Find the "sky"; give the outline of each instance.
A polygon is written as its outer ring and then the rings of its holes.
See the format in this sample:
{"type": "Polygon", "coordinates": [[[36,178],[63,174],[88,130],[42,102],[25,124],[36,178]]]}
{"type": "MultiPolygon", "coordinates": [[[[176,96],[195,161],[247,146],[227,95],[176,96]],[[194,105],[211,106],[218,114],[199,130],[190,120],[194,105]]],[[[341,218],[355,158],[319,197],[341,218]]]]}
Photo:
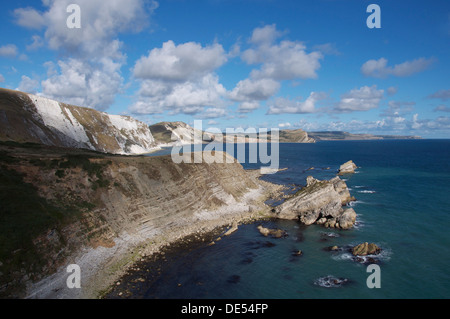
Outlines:
{"type": "Polygon", "coordinates": [[[195,120],[203,120],[203,128],[257,128],[303,129],[307,131],[344,131],[355,133],[417,135],[427,138],[450,138],[450,2],[446,0],[421,1],[409,0],[326,0],[292,1],[284,0],[51,0],[19,1],[2,1],[0,13],[0,87],[37,94],[66,103],[92,108],[112,114],[129,115],[149,124],[165,121],[183,121],[192,125],[195,120]],[[67,9],[72,3],[78,6],[79,12],[67,9]],[[372,9],[371,4],[376,4],[378,9],[372,9]]]}

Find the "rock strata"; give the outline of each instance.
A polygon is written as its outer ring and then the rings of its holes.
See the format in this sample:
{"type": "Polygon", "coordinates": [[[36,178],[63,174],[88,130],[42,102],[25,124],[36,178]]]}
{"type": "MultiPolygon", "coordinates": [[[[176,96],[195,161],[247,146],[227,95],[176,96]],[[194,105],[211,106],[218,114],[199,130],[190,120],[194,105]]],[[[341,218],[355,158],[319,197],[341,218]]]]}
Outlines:
{"type": "Polygon", "coordinates": [[[356,213],[352,208],[343,210],[343,206],[354,199],[349,192],[346,183],[337,176],[329,181],[325,180],[321,181],[311,176],[307,177],[307,185],[295,194],[294,196],[275,208],[274,212],[277,217],[281,219],[299,220],[303,224],[308,225],[315,224],[324,225],[325,227],[347,229],[352,227],[356,220],[356,213]]]}
{"type": "Polygon", "coordinates": [[[382,249],[375,244],[366,242],[355,246],[352,250],[352,254],[355,256],[359,256],[376,255],[380,253],[382,249]]]}
{"type": "Polygon", "coordinates": [[[339,173],[337,174],[342,175],[352,173],[354,173],[356,168],[357,168],[356,164],[351,160],[341,165],[339,169],[339,173]]]}

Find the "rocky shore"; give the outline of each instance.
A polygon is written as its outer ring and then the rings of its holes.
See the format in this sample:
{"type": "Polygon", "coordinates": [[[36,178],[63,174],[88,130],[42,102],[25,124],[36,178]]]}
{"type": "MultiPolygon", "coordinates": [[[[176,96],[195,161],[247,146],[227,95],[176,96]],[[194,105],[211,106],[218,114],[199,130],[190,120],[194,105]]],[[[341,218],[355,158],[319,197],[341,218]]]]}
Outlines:
{"type": "MultiPolygon", "coordinates": [[[[36,250],[16,250],[12,255],[22,254],[25,258],[44,261],[41,263],[14,265],[13,260],[3,259],[2,264],[10,269],[10,277],[1,276],[1,293],[16,298],[38,298],[52,299],[99,298],[115,285],[121,276],[143,259],[163,251],[165,247],[190,242],[193,238],[210,244],[237,230],[240,224],[271,218],[294,219],[308,225],[315,223],[328,227],[347,229],[354,225],[356,214],[352,209],[344,209],[345,205],[353,200],[344,181],[337,177],[327,181],[321,181],[309,176],[305,186],[278,206],[272,208],[264,203],[269,199],[280,197],[285,187],[262,181],[260,170],[246,170],[236,161],[230,164],[208,163],[194,164],[176,164],[167,156],[154,157],[136,156],[112,156],[80,150],[70,150],[44,146],[7,144],[0,147],[3,174],[18,174],[15,184],[22,183],[24,188],[33,187],[34,196],[45,203],[47,210],[61,211],[74,214],[66,217],[58,215],[61,220],[56,224],[44,223],[41,230],[30,239],[36,250]],[[67,268],[72,263],[81,267],[81,289],[68,289],[66,281],[68,277],[67,268]],[[216,237],[212,241],[208,239],[211,234],[216,237]]],[[[261,229],[268,236],[281,237],[286,236],[282,231],[261,229]]]]}

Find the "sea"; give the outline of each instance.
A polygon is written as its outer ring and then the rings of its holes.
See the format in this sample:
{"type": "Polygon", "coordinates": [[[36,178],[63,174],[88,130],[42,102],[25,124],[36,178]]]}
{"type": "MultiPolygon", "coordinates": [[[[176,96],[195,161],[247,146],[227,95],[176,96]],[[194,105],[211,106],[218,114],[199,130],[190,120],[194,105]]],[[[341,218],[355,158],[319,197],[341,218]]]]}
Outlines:
{"type": "MultiPolygon", "coordinates": [[[[356,200],[350,204],[357,214],[356,226],[349,230],[332,229],[317,225],[304,226],[296,221],[270,220],[241,225],[236,232],[212,245],[197,243],[166,255],[156,269],[153,261],[141,263],[138,272],[122,279],[140,283],[127,285],[127,297],[142,299],[358,299],[448,299],[450,295],[450,140],[424,140],[411,140],[321,141],[313,144],[279,144],[280,168],[287,168],[275,174],[264,175],[263,179],[295,189],[305,185],[307,176],[328,180],[335,176],[340,165],[351,159],[358,167],[355,173],[342,176],[356,200]],[[351,247],[364,242],[374,243],[382,249],[379,255],[356,259],[350,252],[351,247]],[[263,237],[257,229],[258,225],[286,230],[288,236],[281,238],[263,237]],[[301,249],[302,255],[294,254],[301,249]],[[338,250],[329,250],[336,245],[338,250]]],[[[242,163],[245,169],[260,168],[261,164],[242,163]]]]}

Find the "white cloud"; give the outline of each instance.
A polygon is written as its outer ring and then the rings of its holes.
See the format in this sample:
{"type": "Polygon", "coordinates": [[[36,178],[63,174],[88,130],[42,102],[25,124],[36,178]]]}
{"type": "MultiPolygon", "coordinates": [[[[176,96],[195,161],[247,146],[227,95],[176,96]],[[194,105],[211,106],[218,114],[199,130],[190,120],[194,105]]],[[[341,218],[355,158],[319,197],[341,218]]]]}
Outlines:
{"type": "Polygon", "coordinates": [[[232,91],[228,95],[231,100],[236,101],[260,101],[265,100],[271,97],[278,91],[281,86],[279,82],[266,78],[261,79],[247,79],[240,81],[232,91]]]}
{"type": "Polygon", "coordinates": [[[20,26],[32,29],[38,29],[42,28],[45,24],[45,18],[42,13],[41,13],[34,9],[30,7],[26,7],[28,8],[21,8],[15,9],[13,13],[16,20],[15,22],[20,26]]]}
{"type": "MultiPolygon", "coordinates": [[[[48,68],[48,78],[42,82],[43,95],[60,100],[64,102],[106,110],[114,101],[115,96],[121,91],[123,84],[123,79],[121,75],[121,67],[126,63],[126,57],[122,52],[122,42],[118,39],[119,33],[141,31],[148,23],[149,17],[158,5],[154,0],[131,0],[127,1],[115,0],[80,0],[76,2],[80,7],[81,11],[82,27],[78,29],[71,29],[67,27],[66,22],[68,15],[66,8],[73,0],[46,0],[42,2],[46,10],[41,12],[31,8],[22,8],[15,10],[16,23],[22,26],[35,29],[44,28],[44,39],[49,48],[57,51],[60,58],[57,63],[49,62],[45,64],[48,68]]],[[[33,43],[26,48],[30,50],[42,45],[41,39],[36,35],[33,39],[33,43]]]]}
{"type": "Polygon", "coordinates": [[[0,49],[0,57],[13,57],[17,56],[18,52],[18,49],[16,45],[12,44],[6,44],[8,45],[1,46],[0,49]]]}
{"type": "Polygon", "coordinates": [[[135,64],[133,72],[135,77],[141,79],[147,79],[167,81],[186,81],[212,72],[226,62],[227,58],[223,47],[219,44],[215,44],[211,46],[203,47],[199,43],[190,42],[178,45],[175,45],[173,41],[168,41],[163,44],[162,48],[156,48],[150,51],[149,55],[145,57],[141,57],[135,64]]]}
{"type": "Polygon", "coordinates": [[[383,97],[384,90],[377,90],[376,84],[372,87],[364,86],[359,89],[354,89],[347,93],[342,96],[340,101],[336,107],[335,106],[335,111],[340,112],[366,111],[367,111],[378,107],[380,102],[383,97]]]}
{"type": "Polygon", "coordinates": [[[214,115],[223,116],[225,104],[224,99],[227,93],[226,89],[219,83],[219,79],[215,71],[227,61],[228,55],[220,44],[216,43],[209,46],[203,46],[198,43],[190,42],[177,45],[172,41],[167,41],[159,48],[152,49],[147,56],[141,57],[135,64],[133,71],[134,75],[140,82],[140,89],[137,95],[137,101],[131,106],[130,111],[137,114],[152,114],[168,111],[172,114],[182,113],[187,114],[201,114],[206,118],[210,118],[214,115]]]}
{"type": "Polygon", "coordinates": [[[183,113],[188,114],[196,114],[204,111],[205,107],[213,106],[219,108],[224,106],[223,98],[226,94],[226,90],[219,82],[218,76],[212,73],[204,76],[198,79],[177,83],[160,81],[146,80],[141,83],[141,88],[138,93],[137,100],[130,108],[131,112],[137,114],[150,114],[161,113],[167,110],[173,114],[183,113]]]}
{"type": "Polygon", "coordinates": [[[388,60],[384,58],[381,58],[377,60],[370,60],[364,63],[361,68],[361,72],[366,76],[380,78],[384,78],[390,75],[401,77],[406,77],[423,71],[429,68],[435,60],[431,58],[432,59],[421,58],[410,61],[403,62],[392,67],[391,66],[387,66],[388,60]]]}
{"type": "Polygon", "coordinates": [[[0,83],[6,82],[5,81],[5,79],[1,73],[0,75],[0,83]]]}
{"type": "Polygon", "coordinates": [[[413,111],[414,107],[416,104],[415,102],[401,101],[389,101],[388,104],[389,107],[381,113],[381,116],[385,116],[389,117],[397,115],[403,115],[408,114],[413,111]]]}
{"type": "Polygon", "coordinates": [[[42,38],[38,35],[35,35],[31,37],[33,42],[29,45],[26,46],[26,49],[29,51],[35,50],[45,45],[42,38]]]}
{"type": "Polygon", "coordinates": [[[276,30],[276,25],[270,25],[260,28],[254,29],[250,42],[253,46],[242,53],[241,58],[248,64],[260,64],[261,68],[252,72],[252,78],[270,78],[276,80],[287,80],[317,78],[316,72],[320,67],[319,61],[324,56],[319,52],[306,53],[306,47],[300,42],[296,42],[284,40],[277,44],[274,41],[284,33],[276,30]]]}
{"type": "MultiPolygon", "coordinates": [[[[59,72],[42,81],[42,88],[44,94],[57,100],[71,104],[88,107],[93,107],[99,110],[106,110],[114,101],[115,95],[120,89],[122,82],[122,78],[118,70],[121,65],[106,59],[97,65],[78,59],[70,59],[58,61],[59,72]]],[[[56,68],[53,64],[46,64],[49,68],[49,73],[55,72],[56,68]]]]}
{"type": "Polygon", "coordinates": [[[323,93],[315,92],[311,92],[308,98],[304,101],[297,101],[288,99],[281,97],[277,98],[269,103],[269,109],[267,114],[282,114],[287,113],[296,114],[313,113],[316,111],[315,106],[316,102],[320,100],[325,98],[326,95],[323,93]]]}
{"type": "Polygon", "coordinates": [[[267,25],[263,27],[259,28],[255,28],[249,41],[251,43],[257,45],[269,45],[273,43],[276,39],[283,35],[283,32],[278,31],[275,24],[271,24],[273,25],[267,25]]]}
{"type": "Polygon", "coordinates": [[[240,104],[238,108],[238,112],[241,113],[249,113],[259,108],[260,106],[260,102],[256,101],[248,101],[240,103],[240,104]]]}
{"type": "Polygon", "coordinates": [[[43,14],[46,26],[45,37],[49,44],[50,48],[57,50],[63,50],[73,56],[74,53],[91,56],[94,53],[99,53],[108,54],[104,49],[104,45],[116,37],[120,33],[141,31],[148,23],[148,17],[157,6],[156,2],[150,0],[150,7],[142,0],[131,0],[127,1],[117,0],[78,0],[77,3],[81,8],[82,26],[80,29],[67,29],[66,22],[68,15],[66,11],[67,6],[74,2],[71,0],[53,0],[47,2],[50,9],[43,14]]]}
{"type": "Polygon", "coordinates": [[[25,75],[21,77],[21,81],[18,87],[16,90],[28,93],[32,93],[33,94],[37,92],[40,84],[39,85],[39,81],[36,79],[32,79],[25,75]]]}
{"type": "Polygon", "coordinates": [[[284,123],[281,123],[277,125],[281,128],[286,128],[291,127],[291,124],[288,122],[284,123]]]}

